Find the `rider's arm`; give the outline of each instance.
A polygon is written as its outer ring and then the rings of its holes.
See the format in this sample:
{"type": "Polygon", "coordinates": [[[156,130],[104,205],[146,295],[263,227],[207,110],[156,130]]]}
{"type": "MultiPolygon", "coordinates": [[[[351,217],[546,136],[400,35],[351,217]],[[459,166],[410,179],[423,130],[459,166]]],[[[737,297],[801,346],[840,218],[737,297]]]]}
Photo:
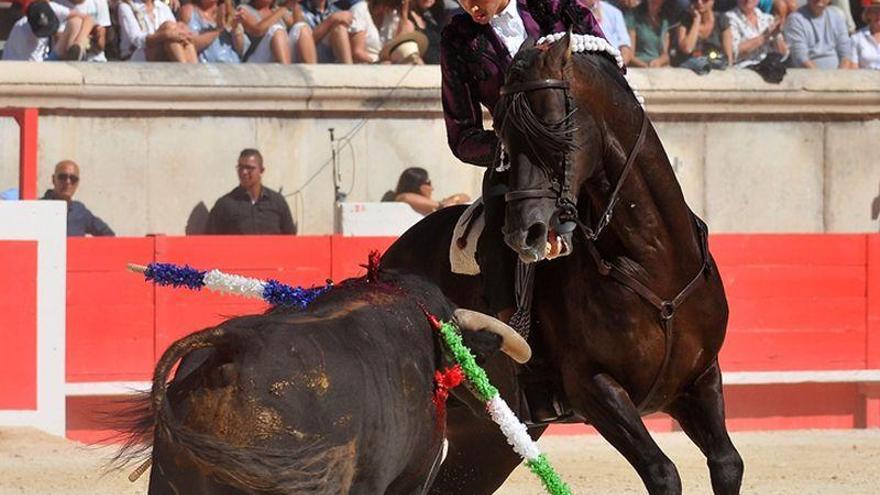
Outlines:
{"type": "Polygon", "coordinates": [[[453,153],[459,160],[475,165],[487,167],[492,164],[498,143],[498,139],[494,133],[484,129],[482,111],[476,89],[471,83],[472,79],[464,61],[455,55],[458,49],[444,36],[441,42],[442,102],[449,146],[453,153]]]}

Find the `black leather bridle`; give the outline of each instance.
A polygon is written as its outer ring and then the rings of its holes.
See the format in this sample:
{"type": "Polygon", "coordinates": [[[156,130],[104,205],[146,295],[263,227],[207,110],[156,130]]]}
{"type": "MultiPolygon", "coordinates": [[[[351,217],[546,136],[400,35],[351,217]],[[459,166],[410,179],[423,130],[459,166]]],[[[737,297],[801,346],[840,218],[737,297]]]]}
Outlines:
{"type": "MultiPolygon", "coordinates": [[[[557,210],[554,215],[557,233],[569,233],[579,225],[589,240],[595,241],[610,222],[623,185],[645,140],[648,121],[646,112],[643,111],[641,126],[638,137],[631,150],[604,212],[600,217],[595,227],[591,227],[583,223],[579,218],[576,199],[571,188],[572,162],[569,151],[563,154],[563,172],[561,177],[550,177],[551,183],[549,187],[517,190],[505,193],[505,201],[509,202],[537,198],[550,198],[556,200],[557,210]]],[[[501,96],[510,96],[520,93],[541,90],[562,90],[566,104],[566,118],[572,118],[573,114],[570,93],[570,82],[563,79],[543,79],[504,85],[500,90],[501,96]]]]}

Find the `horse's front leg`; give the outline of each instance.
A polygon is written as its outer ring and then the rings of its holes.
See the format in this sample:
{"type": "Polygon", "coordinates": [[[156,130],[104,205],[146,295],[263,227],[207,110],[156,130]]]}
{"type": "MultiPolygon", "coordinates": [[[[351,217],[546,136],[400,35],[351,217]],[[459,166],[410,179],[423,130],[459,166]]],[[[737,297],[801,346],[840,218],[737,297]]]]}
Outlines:
{"type": "Polygon", "coordinates": [[[636,470],[643,481],[650,495],[680,495],[682,491],[680,477],[674,464],[661,450],[650,435],[629,395],[613,378],[606,374],[597,374],[585,381],[580,377],[578,393],[570,394],[572,404],[604,438],[610,442],[630,463],[636,470]]]}
{"type": "Polygon", "coordinates": [[[720,370],[717,361],[686,389],[684,394],[675,400],[667,410],[679,423],[685,432],[706,456],[714,494],[719,495],[739,495],[744,468],[742,459],[733,444],[726,430],[720,370]]]}

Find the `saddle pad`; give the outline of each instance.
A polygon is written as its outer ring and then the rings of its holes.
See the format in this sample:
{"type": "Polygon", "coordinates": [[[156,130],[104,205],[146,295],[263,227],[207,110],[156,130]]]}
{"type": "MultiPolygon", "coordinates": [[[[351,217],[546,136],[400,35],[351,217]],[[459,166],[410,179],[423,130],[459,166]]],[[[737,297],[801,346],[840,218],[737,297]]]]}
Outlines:
{"type": "Polygon", "coordinates": [[[477,198],[465,211],[458,220],[454,230],[449,252],[449,256],[452,273],[468,275],[476,275],[481,272],[476,257],[477,243],[484,227],[484,218],[482,204],[482,198],[477,198]]]}

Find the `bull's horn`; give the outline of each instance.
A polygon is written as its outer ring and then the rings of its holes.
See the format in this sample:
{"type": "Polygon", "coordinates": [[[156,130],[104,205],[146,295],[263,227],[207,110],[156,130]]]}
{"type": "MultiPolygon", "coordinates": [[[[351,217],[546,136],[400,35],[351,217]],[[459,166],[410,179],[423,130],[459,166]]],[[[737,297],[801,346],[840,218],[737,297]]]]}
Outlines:
{"type": "Polygon", "coordinates": [[[509,326],[494,317],[475,311],[460,308],[454,311],[454,317],[461,327],[472,331],[485,330],[496,334],[502,337],[502,341],[501,350],[517,362],[521,364],[525,363],[531,358],[531,350],[526,340],[509,326]]]}

